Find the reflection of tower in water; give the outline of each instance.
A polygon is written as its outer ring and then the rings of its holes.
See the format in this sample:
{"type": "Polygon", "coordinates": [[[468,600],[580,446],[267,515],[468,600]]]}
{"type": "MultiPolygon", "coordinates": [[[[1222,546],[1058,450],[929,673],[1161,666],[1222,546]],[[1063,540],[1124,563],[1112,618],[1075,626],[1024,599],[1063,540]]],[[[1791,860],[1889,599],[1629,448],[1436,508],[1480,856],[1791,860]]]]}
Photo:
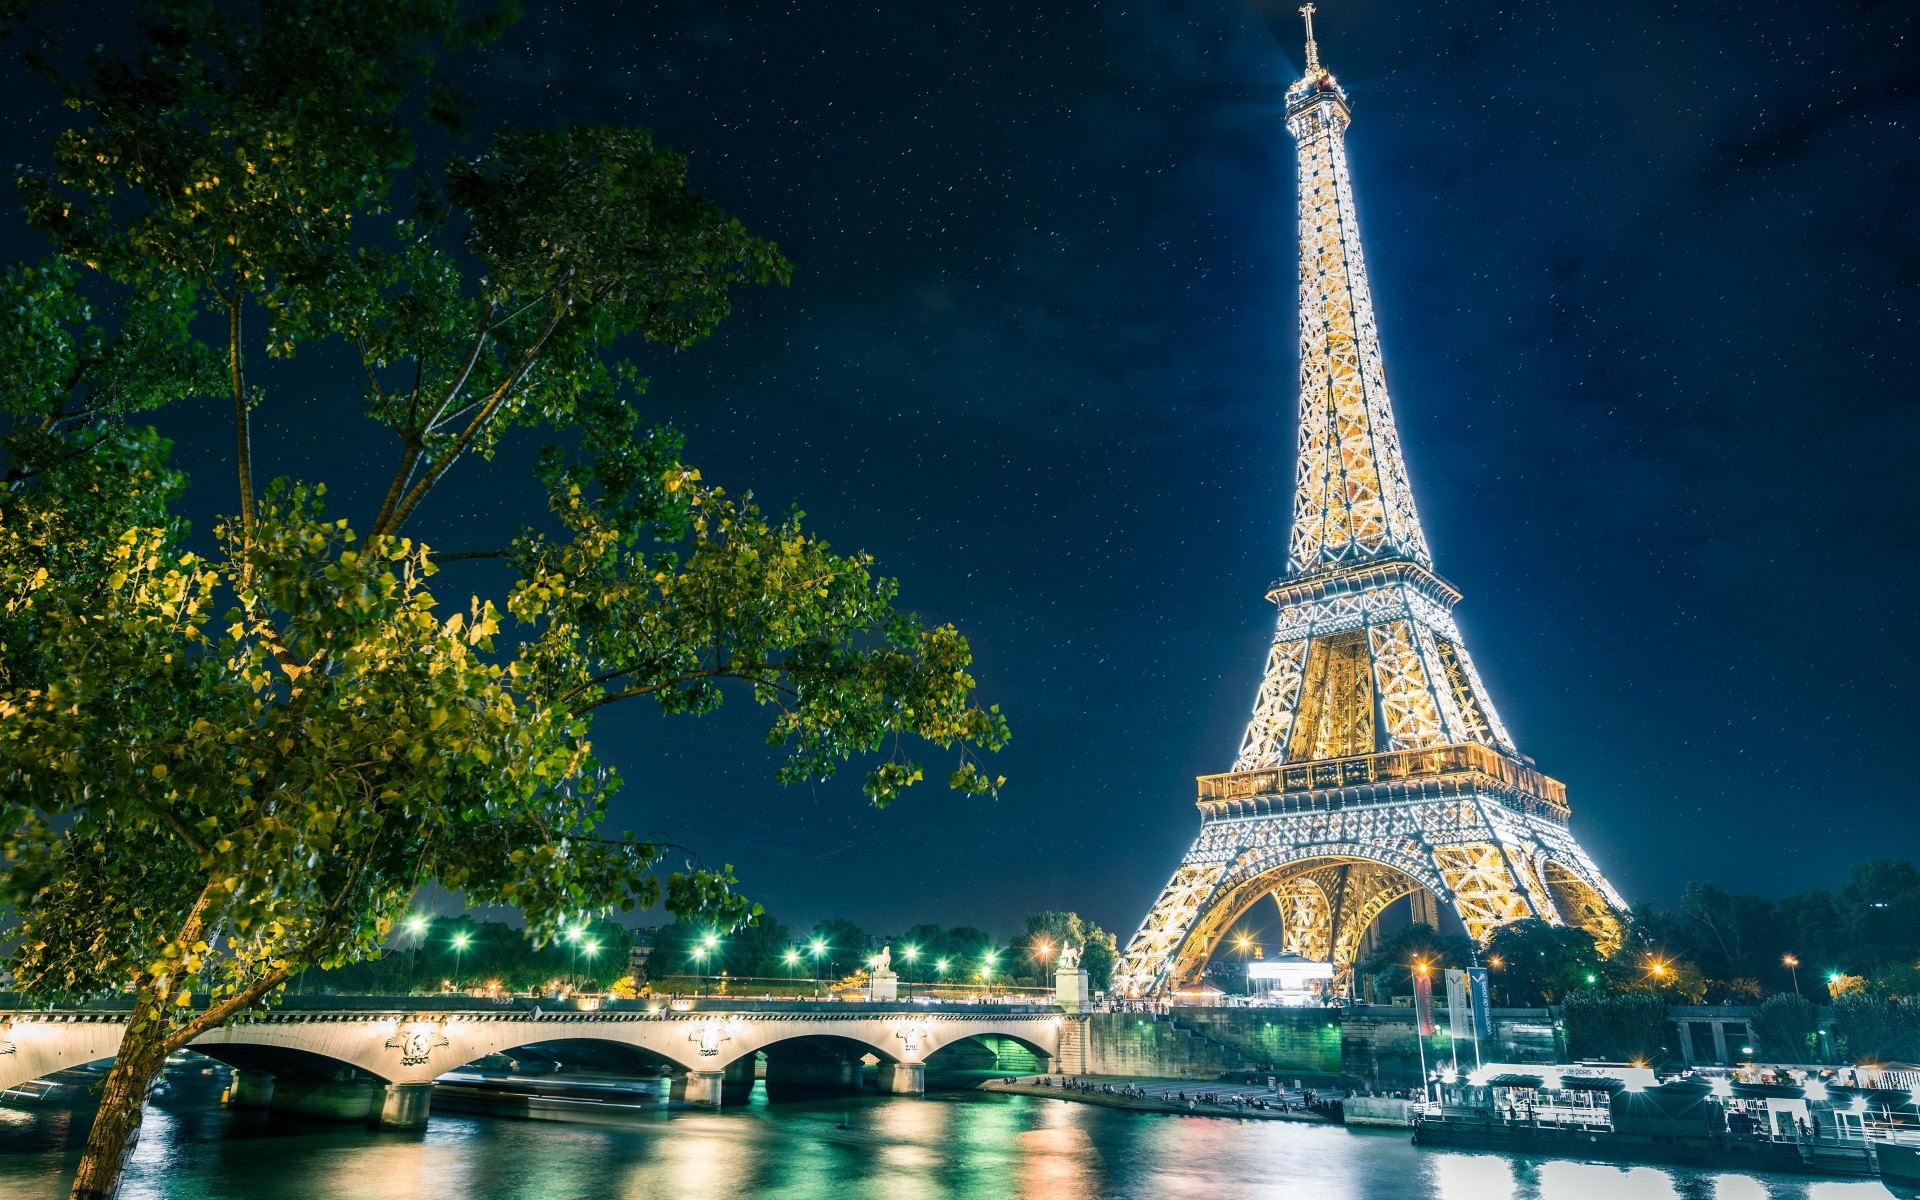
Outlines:
{"type": "Polygon", "coordinates": [[[1384,914],[1398,905],[1432,924],[1447,910],[1479,941],[1503,923],[1529,918],[1586,928],[1609,953],[1619,942],[1624,904],[1569,832],[1566,791],[1516,748],[1473,663],[1451,612],[1462,595],[1435,572],[1398,441],[1359,234],[1343,137],[1351,119],[1345,91],[1320,63],[1307,4],[1306,71],[1287,90],[1286,123],[1299,148],[1299,419],[1287,569],[1267,593],[1280,612],[1251,717],[1231,772],[1200,778],[1201,832],[1117,964],[1114,986],[1125,995],[1161,994],[1197,978],[1227,929],[1269,895],[1277,903],[1286,952],[1333,965],[1342,989],[1384,914]]]}

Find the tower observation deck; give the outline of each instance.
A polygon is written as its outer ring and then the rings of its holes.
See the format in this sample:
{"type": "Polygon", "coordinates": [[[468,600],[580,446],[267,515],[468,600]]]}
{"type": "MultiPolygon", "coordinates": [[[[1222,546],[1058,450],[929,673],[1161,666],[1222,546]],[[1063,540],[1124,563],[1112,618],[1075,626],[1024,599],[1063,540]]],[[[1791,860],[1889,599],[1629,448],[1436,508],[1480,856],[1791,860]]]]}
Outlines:
{"type": "Polygon", "coordinates": [[[1586,928],[1608,953],[1620,942],[1623,903],[1570,833],[1566,789],[1518,752],[1480,677],[1451,614],[1462,595],[1436,573],[1411,490],[1386,381],[1343,139],[1352,118],[1346,93],[1320,61],[1308,3],[1305,71],[1286,91],[1285,124],[1298,145],[1299,365],[1298,446],[1286,571],[1267,593],[1280,612],[1249,722],[1231,771],[1199,778],[1200,833],[1121,957],[1114,988],[1131,997],[1167,992],[1196,978],[1231,925],[1269,896],[1277,904],[1287,953],[1332,964],[1343,988],[1383,913],[1401,899],[1430,924],[1445,905],[1480,942],[1502,923],[1529,918],[1586,928]]]}

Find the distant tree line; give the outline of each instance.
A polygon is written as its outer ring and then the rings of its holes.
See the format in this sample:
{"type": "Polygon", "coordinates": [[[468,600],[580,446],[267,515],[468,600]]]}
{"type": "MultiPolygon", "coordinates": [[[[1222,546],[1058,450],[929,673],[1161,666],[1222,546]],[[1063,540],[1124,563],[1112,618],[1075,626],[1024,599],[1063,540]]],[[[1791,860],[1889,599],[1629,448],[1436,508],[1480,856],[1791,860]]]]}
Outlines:
{"type": "Polygon", "coordinates": [[[652,946],[644,971],[651,982],[722,975],[769,980],[842,979],[864,970],[883,946],[890,947],[891,969],[909,984],[995,984],[1013,986],[1050,986],[1060,948],[1069,943],[1083,948],[1082,964],[1095,988],[1107,988],[1118,953],[1116,936],[1072,912],[1049,912],[1029,916],[1021,933],[1003,943],[985,930],[969,926],[914,925],[896,934],[875,935],[844,918],[828,918],[807,929],[793,929],[767,915],[755,923],[730,931],[700,922],[679,921],[651,930],[652,946]]]}
{"type": "Polygon", "coordinates": [[[882,946],[890,946],[892,969],[908,984],[1049,986],[1060,948],[1069,943],[1084,948],[1083,964],[1097,989],[1108,986],[1117,956],[1116,936],[1070,912],[1042,912],[1029,917],[1021,934],[1003,942],[977,927],[919,924],[893,935],[873,935],[845,918],[829,918],[799,932],[766,915],[736,929],[699,921],[678,921],[650,930],[633,930],[607,920],[569,923],[558,937],[537,947],[522,926],[465,915],[447,918],[416,917],[399,924],[382,956],[328,971],[305,971],[290,987],[295,994],[414,994],[446,990],[536,992],[559,987],[603,993],[622,984],[678,986],[699,979],[813,980],[838,981],[865,971],[882,946]],[[651,939],[651,949],[639,971],[630,966],[636,937],[651,939]]]}
{"type": "Polygon", "coordinates": [[[542,992],[557,986],[571,990],[605,992],[628,974],[634,931],[608,920],[569,922],[557,938],[537,947],[522,926],[463,915],[437,918],[417,917],[398,926],[384,955],[329,971],[311,970],[296,977],[289,990],[295,994],[359,994],[404,995],[447,990],[521,992],[542,992]]]}

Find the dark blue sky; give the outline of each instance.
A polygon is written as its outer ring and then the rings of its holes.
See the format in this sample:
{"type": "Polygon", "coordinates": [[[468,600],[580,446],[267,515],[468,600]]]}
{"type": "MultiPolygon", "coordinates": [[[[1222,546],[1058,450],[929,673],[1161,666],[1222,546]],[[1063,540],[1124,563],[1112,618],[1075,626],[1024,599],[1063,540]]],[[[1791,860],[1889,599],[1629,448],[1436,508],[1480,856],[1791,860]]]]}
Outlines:
{"type": "MultiPolygon", "coordinates": [[[[629,780],[617,817],[735,864],[747,889],[789,924],[840,913],[883,932],[928,919],[1010,932],[1027,911],[1073,907],[1127,937],[1196,831],[1192,776],[1230,766],[1274,619],[1262,592],[1283,566],[1294,438],[1294,182],[1279,93],[1300,69],[1294,5],[1225,0],[948,6],[906,2],[528,4],[526,20],[469,75],[491,118],[648,124],[693,158],[695,181],[798,262],[792,287],[750,295],[712,343],[649,361],[648,412],[686,429],[690,462],[774,508],[796,503],[839,547],[871,549],[927,619],[956,622],[975,642],[981,691],[1014,722],[998,801],[963,800],[928,785],[882,813],[859,797],[857,773],[818,789],[776,787],[750,704],[703,723],[614,708],[598,722],[597,743],[629,780]]],[[[1859,857],[1920,851],[1915,789],[1915,358],[1920,349],[1920,76],[1912,6],[1323,2],[1316,20],[1323,56],[1353,99],[1348,145],[1392,392],[1436,567],[1467,594],[1456,615],[1520,747],[1570,787],[1579,837],[1627,897],[1671,901],[1690,877],[1773,894],[1833,882],[1859,857]]],[[[255,474],[314,474],[312,452],[365,450],[330,413],[354,402],[348,379],[315,372],[311,400],[263,410],[255,474]]],[[[515,519],[534,495],[512,453],[437,494],[415,532],[448,548],[515,519]]],[[[226,431],[217,404],[176,420],[205,503],[229,506],[226,431]]],[[[377,497],[338,485],[341,512],[365,520],[377,497]]]]}

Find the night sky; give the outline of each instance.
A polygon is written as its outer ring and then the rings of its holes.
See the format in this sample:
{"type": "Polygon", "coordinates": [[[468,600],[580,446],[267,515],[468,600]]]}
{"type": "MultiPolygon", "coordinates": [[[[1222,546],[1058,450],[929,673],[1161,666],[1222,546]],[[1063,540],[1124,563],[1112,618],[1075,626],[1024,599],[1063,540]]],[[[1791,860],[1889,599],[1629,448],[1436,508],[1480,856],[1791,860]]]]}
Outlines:
{"type": "MultiPolygon", "coordinates": [[[[707,479],[803,510],[838,547],[874,551],[913,609],[972,637],[982,698],[1007,709],[1016,740],[992,765],[1010,779],[999,800],[959,799],[932,782],[883,812],[864,803],[856,769],[819,788],[775,786],[760,713],[744,697],[705,722],[616,706],[596,723],[597,746],[628,778],[616,819],[735,864],[747,891],[790,925],[842,914],[882,933],[927,920],[1011,933],[1026,912],[1072,907],[1127,938],[1197,830],[1192,777],[1231,766],[1275,615],[1262,594],[1284,565],[1296,406],[1293,142],[1282,125],[1281,91],[1301,70],[1293,2],[589,4],[528,0],[526,21],[465,70],[484,118],[647,124],[692,157],[695,182],[797,261],[793,286],[748,294],[714,340],[679,355],[646,350],[647,415],[678,424],[707,479]]],[[[1623,894],[1666,903],[1694,877],[1770,894],[1833,883],[1860,857],[1920,852],[1915,786],[1916,355],[1920,353],[1920,75],[1912,6],[1323,2],[1315,21],[1324,60],[1351,95],[1350,158],[1393,401],[1436,568],[1466,594],[1455,615],[1519,746],[1571,789],[1576,833],[1623,894]]],[[[356,404],[351,375],[316,362],[279,377],[256,440],[256,472],[328,479],[341,514],[368,521],[389,468],[356,485],[349,463],[391,461],[339,415],[356,404]]],[[[538,502],[522,448],[463,469],[411,532],[449,550],[487,544],[538,502]]],[[[195,513],[231,509],[230,418],[212,401],[165,418],[197,480],[195,513]]],[[[10,156],[50,115],[37,108],[11,119],[10,156]]]]}

